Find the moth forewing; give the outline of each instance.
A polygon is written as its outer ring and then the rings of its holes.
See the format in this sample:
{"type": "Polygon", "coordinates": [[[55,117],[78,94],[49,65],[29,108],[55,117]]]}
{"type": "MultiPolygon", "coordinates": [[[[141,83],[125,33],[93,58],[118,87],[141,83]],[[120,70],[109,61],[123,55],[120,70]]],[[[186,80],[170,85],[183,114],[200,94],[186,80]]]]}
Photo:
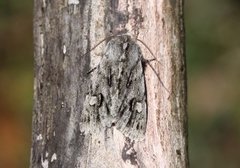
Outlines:
{"type": "Polygon", "coordinates": [[[142,64],[142,53],[140,47],[132,40],[130,36],[124,35],[113,37],[107,44],[102,60],[97,68],[92,73],[90,90],[86,96],[81,117],[80,130],[86,133],[93,132],[97,130],[107,129],[110,127],[115,127],[127,137],[133,140],[142,140],[146,131],[147,117],[146,92],[145,81],[142,64]],[[85,128],[89,125],[102,128],[97,128],[91,127],[92,130],[85,128]]]}

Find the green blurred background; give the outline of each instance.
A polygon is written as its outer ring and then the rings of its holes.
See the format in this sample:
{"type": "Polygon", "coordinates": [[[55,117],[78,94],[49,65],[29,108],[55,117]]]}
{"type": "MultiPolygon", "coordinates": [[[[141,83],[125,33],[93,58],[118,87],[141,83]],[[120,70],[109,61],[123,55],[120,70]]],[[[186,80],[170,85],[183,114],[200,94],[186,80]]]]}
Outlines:
{"type": "MultiPolygon", "coordinates": [[[[185,0],[185,16],[187,44],[188,81],[189,95],[188,99],[189,115],[189,142],[190,162],[191,168],[240,168],[240,76],[240,0],[185,0]]],[[[29,166],[31,135],[31,123],[33,84],[33,55],[32,32],[32,1],[28,0],[0,0],[0,168],[23,168],[29,166]]]]}

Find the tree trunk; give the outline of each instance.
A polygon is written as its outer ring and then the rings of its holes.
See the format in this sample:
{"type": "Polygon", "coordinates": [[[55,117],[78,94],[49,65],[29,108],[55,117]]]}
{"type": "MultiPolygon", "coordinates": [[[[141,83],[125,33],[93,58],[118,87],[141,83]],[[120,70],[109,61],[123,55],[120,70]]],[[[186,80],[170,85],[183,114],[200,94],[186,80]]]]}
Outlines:
{"type": "MultiPolygon", "coordinates": [[[[56,1],[40,0],[35,0],[34,7],[34,41],[35,45],[34,54],[35,62],[34,95],[33,125],[32,138],[31,167],[56,168],[62,167],[71,168],[77,167],[96,168],[128,168],[132,167],[149,168],[188,168],[187,135],[187,120],[186,105],[187,101],[186,82],[186,65],[184,45],[183,0],[128,0],[60,0],[56,1]],[[84,108],[84,103],[91,80],[88,72],[100,63],[106,44],[109,40],[105,38],[115,35],[129,34],[137,44],[137,39],[143,41],[145,45],[139,44],[144,58],[149,60],[153,59],[151,52],[155,55],[156,59],[147,64],[144,71],[147,95],[147,119],[146,132],[143,140],[132,140],[126,137],[113,126],[107,130],[96,133],[86,133],[81,131],[81,115],[84,108]],[[106,39],[103,43],[90,51],[102,39],[106,39]]],[[[89,126],[90,132],[93,127],[89,126]]]]}

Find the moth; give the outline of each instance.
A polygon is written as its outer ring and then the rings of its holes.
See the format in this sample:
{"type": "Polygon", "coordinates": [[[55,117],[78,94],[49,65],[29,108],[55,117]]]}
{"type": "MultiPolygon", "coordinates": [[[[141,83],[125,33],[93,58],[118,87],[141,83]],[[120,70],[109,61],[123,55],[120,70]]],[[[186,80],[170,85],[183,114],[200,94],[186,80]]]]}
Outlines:
{"type": "Polygon", "coordinates": [[[147,122],[147,102],[143,62],[142,63],[143,58],[141,50],[138,44],[127,35],[118,36],[112,37],[107,44],[100,64],[90,73],[92,82],[89,88],[89,91],[85,97],[84,106],[81,115],[80,129],[86,133],[91,133],[95,130],[100,129],[105,129],[114,127],[123,133],[124,136],[134,140],[139,140],[144,138],[147,122]]]}

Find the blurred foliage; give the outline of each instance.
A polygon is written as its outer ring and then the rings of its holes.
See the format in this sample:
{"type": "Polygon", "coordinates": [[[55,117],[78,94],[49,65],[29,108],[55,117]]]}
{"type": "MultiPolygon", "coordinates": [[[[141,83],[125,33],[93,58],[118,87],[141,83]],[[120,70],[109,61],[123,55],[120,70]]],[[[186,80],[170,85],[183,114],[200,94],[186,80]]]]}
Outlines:
{"type": "Polygon", "coordinates": [[[239,158],[240,154],[240,107],[239,103],[240,95],[240,73],[239,69],[240,65],[240,38],[236,38],[240,35],[240,22],[238,21],[240,16],[240,1],[234,0],[200,0],[193,0],[191,1],[186,1],[185,8],[185,21],[186,25],[188,76],[188,91],[189,95],[188,99],[189,109],[189,140],[190,166],[193,168],[236,168],[240,167],[240,162],[239,158]]]}
{"type": "MultiPolygon", "coordinates": [[[[190,162],[191,168],[236,168],[240,167],[240,107],[239,103],[240,95],[240,69],[240,37],[240,24],[239,20],[240,16],[240,1],[236,0],[213,0],[209,1],[205,0],[193,0],[189,1],[185,1],[185,20],[186,24],[188,76],[189,108],[189,142],[190,162]]],[[[31,137],[31,121],[33,82],[33,55],[32,32],[32,1],[26,0],[19,1],[15,0],[0,0],[0,113],[0,167],[14,168],[25,167],[29,165],[31,137]]]]}
{"type": "Polygon", "coordinates": [[[31,120],[33,85],[33,55],[32,32],[32,1],[26,0],[19,1],[15,0],[1,0],[0,3],[0,150],[0,168],[12,168],[29,167],[29,162],[31,138],[31,120]]]}

